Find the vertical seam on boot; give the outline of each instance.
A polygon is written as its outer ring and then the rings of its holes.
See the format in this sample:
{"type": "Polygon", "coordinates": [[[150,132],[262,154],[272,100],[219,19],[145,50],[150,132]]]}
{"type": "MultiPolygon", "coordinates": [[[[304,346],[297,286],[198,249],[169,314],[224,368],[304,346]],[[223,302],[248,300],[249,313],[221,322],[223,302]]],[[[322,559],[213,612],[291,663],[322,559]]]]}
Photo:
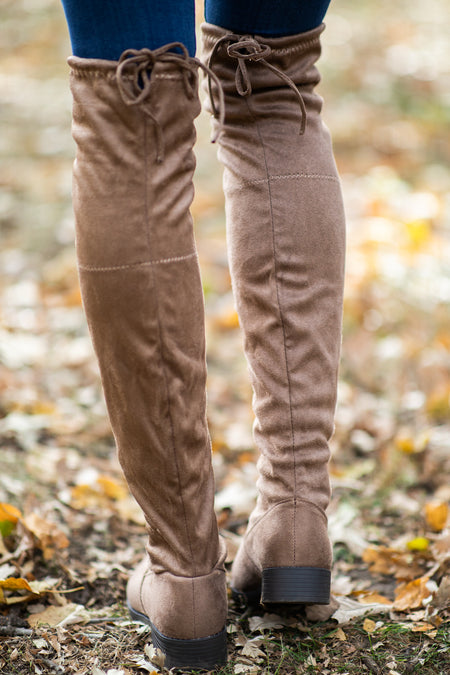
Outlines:
{"type": "MultiPolygon", "coordinates": [[[[155,293],[156,313],[156,319],[158,330],[159,353],[163,377],[168,408],[168,414],[170,426],[171,442],[178,487],[179,497],[182,509],[186,536],[191,560],[194,564],[194,576],[196,571],[193,554],[192,545],[187,524],[187,515],[181,488],[180,472],[177,460],[175,437],[170,396],[163,352],[162,330],[160,316],[160,306],[157,286],[155,282],[155,267],[150,265],[151,276],[155,293]]],[[[148,168],[149,157],[148,148],[148,120],[144,121],[145,175],[145,195],[144,199],[145,207],[145,222],[149,252],[151,248],[150,242],[149,221],[148,186],[149,171],[148,168]]]]}
{"type": "Polygon", "coordinates": [[[296,471],[295,448],[295,439],[292,409],[291,383],[290,379],[286,340],[286,332],[281,305],[278,277],[278,269],[276,251],[276,243],[272,197],[270,176],[268,168],[265,148],[257,116],[252,110],[248,98],[245,98],[248,110],[255,123],[256,128],[264,158],[264,165],[266,174],[269,200],[270,218],[272,234],[272,242],[275,278],[275,283],[277,302],[283,338],[283,348],[285,363],[288,388],[290,424],[291,426],[292,452],[294,469],[293,473],[294,477],[294,488],[293,529],[293,545],[293,562],[295,565],[296,559],[295,553],[296,507],[295,499],[296,493],[296,471]]]}
{"type": "Polygon", "coordinates": [[[192,604],[193,626],[193,635],[195,639],[197,636],[196,615],[195,593],[195,583],[194,579],[191,580],[192,596],[192,604]]]}
{"type": "Polygon", "coordinates": [[[149,121],[143,113],[144,119],[144,164],[145,168],[144,175],[145,184],[144,197],[144,205],[145,211],[144,215],[145,219],[145,223],[146,237],[148,249],[148,257],[151,258],[151,245],[149,227],[149,213],[148,190],[148,183],[149,173],[148,164],[149,160],[148,143],[148,129],[149,121]]]}

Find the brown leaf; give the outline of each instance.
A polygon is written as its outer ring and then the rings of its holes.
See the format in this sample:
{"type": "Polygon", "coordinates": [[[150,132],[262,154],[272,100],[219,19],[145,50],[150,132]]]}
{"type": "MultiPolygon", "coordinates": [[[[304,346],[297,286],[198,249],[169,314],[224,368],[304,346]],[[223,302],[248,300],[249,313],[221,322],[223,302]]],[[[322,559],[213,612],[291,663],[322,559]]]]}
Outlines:
{"type": "Polygon", "coordinates": [[[403,583],[398,586],[395,592],[396,597],[393,606],[396,611],[403,611],[418,608],[423,606],[423,601],[430,597],[431,593],[428,584],[430,580],[428,576],[424,576],[407,583],[403,583]]]}
{"type": "Polygon", "coordinates": [[[368,591],[354,591],[351,595],[355,597],[362,603],[369,604],[376,603],[380,603],[390,605],[391,601],[387,598],[376,592],[368,591]]]}
{"type": "Polygon", "coordinates": [[[63,549],[69,547],[69,541],[64,533],[56,527],[56,525],[46,520],[34,512],[24,518],[22,522],[25,526],[35,537],[39,547],[43,550],[44,559],[49,560],[53,555],[56,549],[63,549]]]}
{"type": "Polygon", "coordinates": [[[332,636],[341,641],[346,641],[347,639],[347,637],[344,631],[340,627],[332,634],[334,635],[332,636]]]}
{"type": "Polygon", "coordinates": [[[446,524],[449,513],[448,503],[432,501],[434,502],[428,502],[425,506],[425,516],[428,526],[435,531],[438,532],[442,531],[446,524]]]}
{"type": "Polygon", "coordinates": [[[54,627],[58,625],[74,611],[76,605],[70,604],[63,606],[55,606],[51,605],[41,612],[29,616],[28,621],[31,627],[36,627],[40,625],[47,625],[54,627]]]}
{"type": "Polygon", "coordinates": [[[326,621],[338,610],[339,606],[339,601],[332,595],[330,599],[330,603],[326,605],[317,605],[317,604],[306,606],[305,611],[308,621],[313,622],[319,622],[326,621]]]}
{"type": "Polygon", "coordinates": [[[424,622],[416,622],[411,628],[412,633],[413,632],[422,632],[433,631],[436,629],[434,625],[430,623],[424,622]]]}
{"type": "Polygon", "coordinates": [[[450,608],[450,575],[445,575],[441,581],[440,585],[436,594],[433,602],[433,606],[440,610],[446,609],[450,608]]]}
{"type": "Polygon", "coordinates": [[[420,574],[420,568],[414,564],[414,556],[409,552],[399,551],[393,548],[381,546],[377,547],[372,546],[367,548],[363,555],[364,562],[368,563],[370,572],[376,574],[394,575],[397,579],[412,579],[418,574],[420,574]]]}

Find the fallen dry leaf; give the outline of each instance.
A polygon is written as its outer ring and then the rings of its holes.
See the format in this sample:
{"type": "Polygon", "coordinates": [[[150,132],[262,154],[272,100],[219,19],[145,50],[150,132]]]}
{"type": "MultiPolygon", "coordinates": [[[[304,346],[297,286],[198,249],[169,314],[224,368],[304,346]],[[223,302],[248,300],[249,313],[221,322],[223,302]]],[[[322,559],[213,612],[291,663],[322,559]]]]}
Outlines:
{"type": "Polygon", "coordinates": [[[0,503],[0,521],[9,521],[15,523],[22,517],[20,510],[10,504],[6,503],[0,503]]]}
{"type": "Polygon", "coordinates": [[[296,623],[296,620],[292,618],[285,618],[275,614],[266,613],[263,617],[257,616],[249,617],[248,621],[251,633],[258,631],[263,632],[266,630],[280,629],[286,626],[292,625],[296,623]]]}
{"type": "Polygon", "coordinates": [[[258,675],[259,671],[261,670],[257,667],[258,666],[241,663],[236,663],[234,667],[234,671],[235,675],[245,674],[248,675],[258,675]]]}
{"type": "Polygon", "coordinates": [[[368,563],[370,572],[376,574],[383,574],[391,576],[401,579],[409,580],[420,574],[420,568],[414,564],[414,560],[413,553],[408,551],[400,551],[394,548],[382,546],[377,547],[371,546],[365,550],[363,557],[364,562],[368,563]]]}
{"type": "Polygon", "coordinates": [[[432,501],[434,502],[428,502],[425,506],[425,515],[426,521],[430,528],[437,532],[442,531],[446,524],[449,513],[448,503],[432,501]]]}
{"type": "Polygon", "coordinates": [[[376,592],[368,591],[353,591],[352,596],[356,597],[361,603],[370,604],[376,603],[380,603],[388,605],[392,604],[390,600],[384,596],[376,592]]]}
{"type": "Polygon", "coordinates": [[[127,488],[123,484],[118,482],[111,478],[106,476],[99,476],[97,479],[97,483],[101,489],[102,492],[109,498],[115,500],[121,500],[126,498],[129,494],[127,488]]]}
{"type": "Polygon", "coordinates": [[[43,550],[44,559],[50,560],[54,554],[55,550],[68,548],[69,541],[65,534],[53,523],[46,520],[34,512],[24,518],[22,522],[30,533],[32,533],[36,539],[39,547],[43,550]]]}
{"type": "Polygon", "coordinates": [[[340,627],[332,634],[334,635],[332,636],[341,641],[346,641],[347,639],[347,637],[344,631],[340,627]]]}
{"type": "Polygon", "coordinates": [[[367,633],[371,634],[375,631],[376,627],[376,622],[368,618],[366,618],[363,623],[363,628],[367,633]]]}
{"type": "Polygon", "coordinates": [[[424,576],[409,582],[400,584],[395,591],[395,599],[393,606],[395,610],[400,611],[422,607],[427,600],[431,599],[433,591],[431,586],[429,577],[424,576]]]}
{"type": "Polygon", "coordinates": [[[153,664],[160,668],[164,668],[165,660],[165,654],[160,650],[156,648],[150,644],[146,644],[144,648],[144,653],[153,664]]]}
{"type": "Polygon", "coordinates": [[[251,640],[247,640],[242,649],[241,653],[242,655],[255,660],[256,662],[260,662],[266,658],[265,654],[259,647],[260,642],[255,643],[251,640]]]}
{"type": "Polygon", "coordinates": [[[442,579],[433,601],[433,606],[437,609],[441,610],[450,608],[450,575],[446,575],[442,579]]]}
{"type": "Polygon", "coordinates": [[[362,604],[350,598],[343,597],[345,598],[340,598],[340,604],[339,609],[331,616],[340,624],[344,624],[354,618],[362,616],[366,614],[375,614],[388,613],[391,606],[382,603],[362,604]]]}
{"type": "Polygon", "coordinates": [[[35,627],[43,625],[47,625],[51,627],[60,627],[77,623],[82,623],[89,620],[89,616],[83,605],[73,603],[69,603],[62,606],[57,606],[51,605],[41,612],[30,615],[28,619],[30,626],[35,627]]]}
{"type": "Polygon", "coordinates": [[[11,577],[11,578],[0,580],[0,603],[13,604],[10,598],[6,598],[3,591],[10,591],[25,590],[31,593],[33,593],[32,589],[29,584],[27,580],[22,578],[15,578],[11,577]]]}
{"type": "Polygon", "coordinates": [[[339,607],[339,602],[335,596],[331,594],[330,603],[326,605],[321,605],[315,604],[306,606],[305,611],[308,621],[313,622],[320,622],[327,621],[331,617],[332,617],[339,607]]]}
{"type": "Polygon", "coordinates": [[[423,632],[434,631],[436,628],[433,624],[425,622],[416,622],[418,623],[414,623],[411,627],[411,631],[414,632],[423,632]]]}

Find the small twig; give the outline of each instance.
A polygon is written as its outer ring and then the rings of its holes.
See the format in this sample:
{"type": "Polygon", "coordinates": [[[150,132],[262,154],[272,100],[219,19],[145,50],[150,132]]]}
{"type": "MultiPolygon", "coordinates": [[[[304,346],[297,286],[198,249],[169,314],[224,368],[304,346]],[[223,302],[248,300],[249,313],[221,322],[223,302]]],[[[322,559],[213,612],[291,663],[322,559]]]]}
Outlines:
{"type": "Polygon", "coordinates": [[[90,623],[96,624],[113,622],[130,621],[125,617],[118,617],[104,618],[98,617],[100,618],[95,618],[89,619],[84,623],[88,624],[92,624],[90,623]]]}
{"type": "Polygon", "coordinates": [[[33,630],[25,628],[10,626],[0,626],[0,635],[13,636],[29,636],[33,634],[33,630]]]}
{"type": "Polygon", "coordinates": [[[51,670],[56,673],[62,674],[65,672],[63,667],[55,663],[49,659],[48,659],[38,656],[36,659],[37,662],[46,666],[51,670]]]}
{"type": "Polygon", "coordinates": [[[64,590],[54,589],[49,589],[45,591],[43,591],[47,593],[62,594],[67,594],[84,590],[85,586],[80,586],[75,588],[64,590]]]}

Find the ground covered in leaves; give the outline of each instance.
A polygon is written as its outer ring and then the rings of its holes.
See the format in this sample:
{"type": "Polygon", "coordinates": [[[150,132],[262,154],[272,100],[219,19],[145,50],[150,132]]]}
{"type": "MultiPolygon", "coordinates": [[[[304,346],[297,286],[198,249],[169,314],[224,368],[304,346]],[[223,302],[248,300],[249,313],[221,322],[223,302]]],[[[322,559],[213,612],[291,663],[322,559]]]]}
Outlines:
{"type": "MultiPolygon", "coordinates": [[[[340,0],[329,10],[322,63],[325,118],[332,129],[348,214],[348,257],[342,366],[331,469],[334,492],[329,517],[335,556],[333,591],[339,607],[330,619],[303,613],[284,615],[273,608],[247,610],[230,602],[229,625],[230,662],[221,673],[317,673],[444,674],[450,672],[450,535],[449,531],[450,405],[450,282],[449,55],[446,0],[379,2],[340,0]]],[[[1,7],[0,66],[0,224],[1,230],[0,417],[0,671],[6,675],[21,673],[84,675],[129,675],[162,670],[146,629],[130,622],[123,605],[127,574],[141,557],[145,538],[142,519],[121,478],[80,303],[73,248],[73,223],[70,200],[71,164],[74,150],[70,136],[70,107],[65,60],[69,47],[62,11],[57,0],[4,0],[1,7]]],[[[208,314],[209,412],[217,486],[217,514],[232,560],[255,498],[255,456],[251,434],[251,399],[227,269],[221,179],[205,116],[199,119],[197,194],[193,205],[208,314]]]]}

